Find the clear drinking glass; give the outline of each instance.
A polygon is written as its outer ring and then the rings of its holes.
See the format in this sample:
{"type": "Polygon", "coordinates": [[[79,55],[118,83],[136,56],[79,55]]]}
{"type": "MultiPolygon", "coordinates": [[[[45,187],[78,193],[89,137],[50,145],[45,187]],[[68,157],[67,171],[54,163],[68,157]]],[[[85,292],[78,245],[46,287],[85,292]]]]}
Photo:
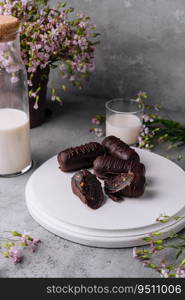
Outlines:
{"type": "MultiPolygon", "coordinates": [[[[15,33],[10,25],[11,31],[8,33],[8,26],[6,26],[5,34],[2,29],[0,32],[0,103],[0,177],[13,176],[22,174],[29,170],[32,166],[30,142],[29,110],[28,98],[27,75],[26,70],[20,55],[20,49],[19,36],[15,27],[16,31],[15,33]]],[[[0,16],[0,26],[2,26],[4,20],[6,25],[8,22],[15,21],[16,18],[9,16],[6,21],[6,16],[0,16]]]]}
{"type": "Polygon", "coordinates": [[[119,138],[123,141],[129,145],[133,145],[137,143],[137,141],[140,131],[142,124],[142,117],[144,108],[142,104],[133,99],[116,98],[106,102],[106,136],[113,135],[119,138]]]}

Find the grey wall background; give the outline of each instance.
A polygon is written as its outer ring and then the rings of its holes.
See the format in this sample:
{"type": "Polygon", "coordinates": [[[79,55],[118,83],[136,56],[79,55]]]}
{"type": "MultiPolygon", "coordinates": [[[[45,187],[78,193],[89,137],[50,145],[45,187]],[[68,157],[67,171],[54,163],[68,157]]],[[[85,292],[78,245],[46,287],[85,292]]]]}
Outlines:
{"type": "MultiPolygon", "coordinates": [[[[185,0],[67,0],[79,12],[85,12],[92,18],[92,22],[97,24],[97,31],[101,33],[101,43],[98,47],[96,54],[96,60],[97,68],[89,83],[80,92],[71,87],[69,93],[82,94],[98,97],[109,98],[121,96],[134,96],[140,89],[148,92],[154,102],[162,102],[162,105],[172,110],[185,110],[185,0]]],[[[59,88],[59,75],[56,73],[52,75],[51,84],[59,88]]],[[[55,4],[56,0],[50,0],[55,4]]]]}

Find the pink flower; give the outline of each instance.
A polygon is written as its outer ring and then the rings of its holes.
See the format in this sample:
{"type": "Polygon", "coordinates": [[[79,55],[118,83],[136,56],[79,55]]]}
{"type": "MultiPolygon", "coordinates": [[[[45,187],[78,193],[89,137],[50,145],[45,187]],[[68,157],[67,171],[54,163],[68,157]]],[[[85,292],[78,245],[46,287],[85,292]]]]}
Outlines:
{"type": "Polygon", "coordinates": [[[10,248],[9,251],[9,255],[12,260],[13,263],[16,264],[21,262],[23,258],[23,251],[21,247],[17,246],[14,246],[10,248]]]}
{"type": "Polygon", "coordinates": [[[28,238],[30,234],[29,232],[24,231],[24,233],[22,234],[20,238],[21,240],[22,241],[26,243],[28,238]]]}
{"type": "Polygon", "coordinates": [[[143,116],[143,120],[146,122],[148,122],[150,118],[148,115],[144,114],[143,116]]]}
{"type": "Polygon", "coordinates": [[[46,52],[50,52],[52,49],[50,46],[46,45],[45,44],[45,48],[46,52]]]}
{"type": "Polygon", "coordinates": [[[92,124],[100,125],[101,122],[99,122],[101,121],[96,118],[92,118],[91,120],[92,124]]]}
{"type": "Polygon", "coordinates": [[[41,70],[42,69],[45,69],[48,64],[48,62],[45,63],[40,65],[41,70]]]}
{"type": "Polygon", "coordinates": [[[179,267],[177,267],[176,272],[176,278],[185,278],[185,269],[183,269],[179,267]]]}
{"type": "Polygon", "coordinates": [[[38,246],[38,245],[40,242],[40,240],[38,239],[34,239],[31,241],[32,240],[27,240],[27,244],[32,250],[34,252],[37,250],[38,246]]]}
{"type": "Polygon", "coordinates": [[[74,81],[75,80],[75,76],[73,75],[71,75],[69,79],[70,81],[74,81]]]}
{"type": "Polygon", "coordinates": [[[36,46],[35,44],[35,49],[38,50],[42,48],[42,45],[41,44],[37,44],[36,46]]]}
{"type": "Polygon", "coordinates": [[[65,64],[60,64],[59,67],[60,70],[63,71],[65,70],[65,64]]]}
{"type": "Polygon", "coordinates": [[[87,23],[82,21],[79,23],[79,27],[84,28],[89,24],[87,23]]]}
{"type": "Polygon", "coordinates": [[[98,137],[100,137],[104,136],[104,133],[102,129],[100,128],[94,128],[95,135],[98,137]]]}
{"type": "Polygon", "coordinates": [[[147,98],[146,92],[141,91],[139,92],[138,92],[137,96],[141,98],[141,97],[146,98],[147,98]]]}
{"type": "Polygon", "coordinates": [[[6,68],[6,71],[9,73],[15,73],[19,71],[20,70],[20,66],[18,65],[13,64],[9,64],[6,68]]]}
{"type": "Polygon", "coordinates": [[[28,69],[28,73],[34,73],[36,70],[36,68],[34,67],[29,67],[28,69]]]}
{"type": "Polygon", "coordinates": [[[95,70],[95,65],[96,64],[92,63],[88,65],[88,70],[91,72],[95,70]]]}

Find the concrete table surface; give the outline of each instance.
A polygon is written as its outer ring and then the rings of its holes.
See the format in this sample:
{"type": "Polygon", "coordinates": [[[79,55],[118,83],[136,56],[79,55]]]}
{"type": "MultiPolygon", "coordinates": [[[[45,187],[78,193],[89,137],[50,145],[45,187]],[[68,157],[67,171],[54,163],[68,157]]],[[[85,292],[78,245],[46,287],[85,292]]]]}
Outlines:
{"type": "MultiPolygon", "coordinates": [[[[60,238],[49,232],[36,223],[29,214],[25,204],[25,198],[24,194],[26,182],[33,171],[39,166],[62,149],[77,144],[81,144],[93,140],[97,141],[102,140],[89,133],[89,128],[93,127],[90,121],[93,116],[98,113],[104,113],[104,104],[106,99],[99,99],[76,96],[75,95],[65,102],[61,108],[58,104],[52,105],[53,114],[45,124],[37,128],[31,130],[33,159],[37,162],[32,170],[23,176],[8,179],[0,178],[0,232],[16,230],[21,232],[26,231],[36,238],[40,238],[42,242],[37,252],[32,254],[30,251],[26,251],[25,260],[20,264],[14,265],[2,256],[0,256],[0,277],[102,277],[158,277],[159,275],[155,272],[146,268],[132,257],[132,249],[106,249],[87,247],[60,238]]],[[[163,155],[169,154],[175,161],[183,167],[185,166],[185,160],[177,161],[177,155],[184,152],[184,148],[167,152],[165,146],[157,147],[154,151],[163,155]]],[[[177,120],[183,121],[184,117],[183,114],[171,113],[169,115],[177,120]]],[[[164,252],[165,258],[171,260],[174,253],[170,250],[164,252]]]]}

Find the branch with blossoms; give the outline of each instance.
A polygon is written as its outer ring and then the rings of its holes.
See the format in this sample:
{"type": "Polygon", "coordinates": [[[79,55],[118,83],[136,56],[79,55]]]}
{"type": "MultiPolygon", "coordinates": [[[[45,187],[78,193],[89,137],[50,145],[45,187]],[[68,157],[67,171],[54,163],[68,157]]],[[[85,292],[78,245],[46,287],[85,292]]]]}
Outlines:
{"type": "MultiPolygon", "coordinates": [[[[176,243],[172,243],[161,238],[162,232],[154,232],[142,239],[149,244],[149,248],[141,249],[133,248],[133,257],[140,261],[144,266],[154,270],[159,273],[161,277],[168,278],[185,278],[185,258],[178,260],[185,252],[185,237],[181,234],[172,232],[169,238],[171,242],[171,239],[177,238],[176,243]],[[175,257],[176,261],[173,263],[169,263],[165,258],[161,260],[161,258],[159,263],[154,262],[155,259],[160,251],[160,258],[161,256],[161,252],[166,249],[171,249],[175,250],[175,257]]],[[[165,216],[161,215],[156,221],[163,223],[166,223],[173,219],[178,220],[182,219],[181,217],[177,217],[171,218],[173,217],[165,216]]]]}
{"type": "MultiPolygon", "coordinates": [[[[0,14],[9,15],[13,15],[21,20],[20,37],[21,55],[27,70],[29,91],[29,96],[35,98],[36,103],[38,104],[39,98],[39,89],[35,90],[34,91],[33,78],[38,69],[43,70],[47,68],[59,68],[62,81],[66,78],[78,88],[82,88],[82,82],[88,79],[91,73],[95,68],[94,59],[95,45],[99,42],[95,39],[99,34],[95,32],[96,26],[90,23],[90,18],[82,14],[74,14],[74,9],[67,6],[66,2],[58,4],[55,8],[51,7],[48,0],[0,0],[0,14]]],[[[56,90],[52,88],[52,100],[62,101],[61,98],[56,94],[56,90]]],[[[14,70],[13,77],[16,83],[16,73],[19,70],[14,70]]],[[[65,91],[67,87],[62,82],[61,89],[65,91]]],[[[2,60],[5,58],[2,55],[2,60]]]]}
{"type": "MultiPolygon", "coordinates": [[[[91,123],[94,125],[98,126],[102,126],[103,125],[105,121],[105,117],[103,115],[99,114],[96,115],[91,119],[91,123]]],[[[102,127],[94,127],[90,129],[89,132],[91,132],[91,133],[96,135],[97,137],[101,137],[105,135],[105,133],[102,127]]]]}
{"type": "Polygon", "coordinates": [[[169,148],[182,145],[185,143],[185,126],[179,122],[169,119],[164,119],[160,114],[160,110],[161,108],[159,104],[155,105],[148,103],[148,95],[144,92],[139,92],[136,98],[136,100],[144,105],[144,110],[145,112],[143,116],[143,125],[141,129],[140,135],[138,139],[138,147],[148,149],[153,149],[155,145],[164,142],[169,142],[170,144],[169,148]]]}
{"type": "Polygon", "coordinates": [[[6,232],[7,237],[0,237],[0,241],[4,241],[3,242],[0,246],[3,250],[2,255],[3,253],[3,256],[9,259],[12,263],[16,264],[22,262],[24,255],[24,250],[29,248],[32,252],[36,251],[38,247],[38,245],[41,241],[39,239],[35,239],[31,237],[29,233],[24,232],[23,234],[16,231],[12,231],[14,232],[6,232]]]}

